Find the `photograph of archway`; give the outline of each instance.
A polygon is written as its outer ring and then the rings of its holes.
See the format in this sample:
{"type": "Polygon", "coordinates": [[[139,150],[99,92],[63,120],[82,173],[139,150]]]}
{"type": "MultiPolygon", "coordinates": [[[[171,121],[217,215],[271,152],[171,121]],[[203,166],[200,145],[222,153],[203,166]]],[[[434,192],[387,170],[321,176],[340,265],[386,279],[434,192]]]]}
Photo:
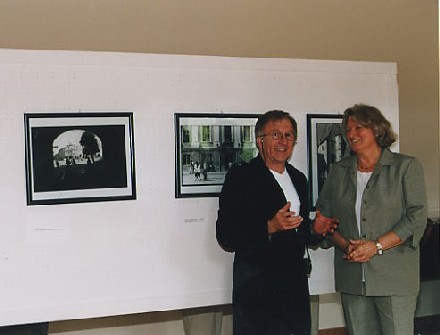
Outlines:
{"type": "Polygon", "coordinates": [[[133,134],[133,115],[129,112],[97,113],[87,112],[85,113],[31,113],[25,114],[27,199],[28,205],[95,201],[135,199],[135,184],[133,134]]]}

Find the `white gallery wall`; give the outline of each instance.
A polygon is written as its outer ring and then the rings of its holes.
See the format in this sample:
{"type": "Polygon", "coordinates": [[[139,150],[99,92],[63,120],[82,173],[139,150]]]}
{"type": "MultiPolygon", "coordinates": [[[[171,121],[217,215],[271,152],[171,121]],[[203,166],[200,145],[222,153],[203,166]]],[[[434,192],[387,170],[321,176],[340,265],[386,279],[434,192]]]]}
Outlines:
{"type": "MultiPolygon", "coordinates": [[[[378,106],[398,131],[398,104],[395,63],[385,63],[181,56],[115,53],[51,51],[0,50],[0,146],[2,161],[0,172],[2,215],[0,222],[0,325],[92,317],[213,305],[230,303],[233,255],[220,250],[215,239],[215,224],[218,202],[217,197],[175,199],[175,136],[174,113],[262,113],[271,109],[282,109],[290,112],[299,123],[299,142],[290,162],[308,175],[306,114],[340,114],[347,107],[360,102],[378,106]],[[26,206],[24,113],[59,112],[81,113],[86,111],[110,112],[125,111],[134,112],[134,139],[137,200],[52,205],[26,206]]],[[[333,292],[332,250],[313,250],[313,271],[310,283],[312,295],[333,292]]]]}

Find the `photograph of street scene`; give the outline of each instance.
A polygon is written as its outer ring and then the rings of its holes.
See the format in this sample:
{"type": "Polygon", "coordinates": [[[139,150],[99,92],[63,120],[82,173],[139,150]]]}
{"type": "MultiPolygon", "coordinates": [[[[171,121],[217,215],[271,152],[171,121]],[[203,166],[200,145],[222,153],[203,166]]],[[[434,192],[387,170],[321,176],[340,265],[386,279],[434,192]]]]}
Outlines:
{"type": "Polygon", "coordinates": [[[177,174],[178,184],[177,190],[178,196],[193,195],[211,195],[219,193],[223,184],[226,173],[230,167],[247,162],[257,154],[254,131],[257,115],[251,115],[197,115],[177,114],[178,138],[177,174]]]}

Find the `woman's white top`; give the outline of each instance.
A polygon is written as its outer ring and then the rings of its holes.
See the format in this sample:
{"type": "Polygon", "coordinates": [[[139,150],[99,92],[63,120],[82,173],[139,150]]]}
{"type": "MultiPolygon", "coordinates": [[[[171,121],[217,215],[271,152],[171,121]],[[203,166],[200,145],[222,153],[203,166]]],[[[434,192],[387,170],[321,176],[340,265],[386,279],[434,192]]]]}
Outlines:
{"type": "Polygon", "coordinates": [[[357,171],[357,188],[356,207],[356,211],[357,225],[360,236],[362,235],[360,222],[361,208],[363,194],[367,184],[372,174],[372,172],[363,172],[357,171]]]}
{"type": "MultiPolygon", "coordinates": [[[[357,186],[356,207],[356,213],[357,225],[360,237],[361,235],[362,237],[361,224],[361,207],[363,194],[367,184],[372,174],[372,172],[363,172],[357,171],[357,186]]],[[[362,281],[365,282],[365,278],[364,269],[365,264],[362,264],[362,281]]]]}

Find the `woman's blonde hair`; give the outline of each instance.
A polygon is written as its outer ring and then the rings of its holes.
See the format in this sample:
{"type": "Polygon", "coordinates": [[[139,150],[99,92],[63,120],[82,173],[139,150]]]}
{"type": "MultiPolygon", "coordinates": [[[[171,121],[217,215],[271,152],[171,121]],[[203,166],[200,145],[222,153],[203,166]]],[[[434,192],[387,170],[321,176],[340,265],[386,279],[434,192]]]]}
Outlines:
{"type": "Polygon", "coordinates": [[[391,123],[384,117],[382,113],[378,108],[371,106],[363,104],[358,104],[346,109],[344,113],[342,124],[344,132],[345,132],[347,126],[348,118],[351,117],[355,121],[365,127],[372,129],[375,136],[376,141],[379,146],[383,148],[387,148],[391,146],[391,144],[395,142],[397,138],[397,136],[392,129],[391,123]]]}

